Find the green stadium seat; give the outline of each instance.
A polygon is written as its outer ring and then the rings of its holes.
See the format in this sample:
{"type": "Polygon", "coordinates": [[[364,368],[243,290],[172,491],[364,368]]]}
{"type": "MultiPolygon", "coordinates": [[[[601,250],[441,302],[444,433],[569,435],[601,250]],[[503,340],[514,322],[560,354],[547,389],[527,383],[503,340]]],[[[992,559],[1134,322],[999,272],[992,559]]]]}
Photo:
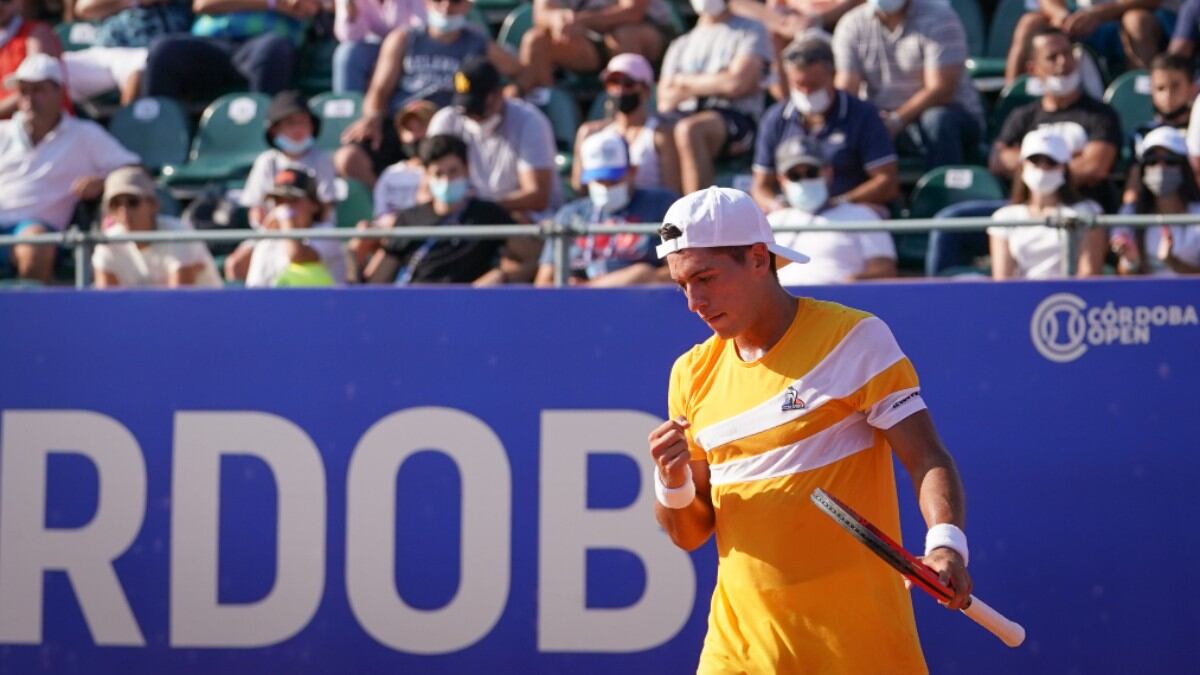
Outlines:
{"type": "Polygon", "coordinates": [[[477,1],[470,4],[466,16],[468,23],[474,25],[479,28],[490,38],[494,38],[495,36],[486,15],[481,10],[477,1]]]}
{"type": "Polygon", "coordinates": [[[950,4],[962,22],[965,31],[969,55],[977,57],[985,55],[985,30],[982,12],[976,0],[951,0],[950,4]]]}
{"type": "Polygon", "coordinates": [[[337,205],[336,224],[337,228],[353,228],[360,220],[369,220],[374,216],[373,196],[371,192],[363,183],[351,178],[337,178],[339,201],[337,205]]]}
{"type": "Polygon", "coordinates": [[[473,4],[473,10],[481,14],[489,25],[500,26],[508,14],[518,7],[523,4],[520,0],[475,0],[473,4]]]}
{"type": "MultiPolygon", "coordinates": [[[[1026,13],[1025,0],[1001,0],[993,14],[989,25],[986,48],[982,55],[968,59],[967,67],[973,78],[979,79],[990,78],[1000,78],[1004,75],[1005,64],[1018,21],[1026,13]]],[[[988,86],[987,90],[995,90],[988,86]]],[[[959,5],[959,0],[954,1],[959,5]]]]}
{"type": "Polygon", "coordinates": [[[1148,72],[1143,70],[1135,70],[1124,73],[1111,83],[1104,94],[1104,101],[1115,109],[1120,119],[1123,135],[1128,137],[1140,126],[1152,120],[1155,114],[1150,95],[1151,91],[1150,76],[1148,72]]]}
{"type": "Polygon", "coordinates": [[[265,137],[265,116],[270,97],[259,93],[236,93],[223,96],[212,103],[204,112],[186,164],[165,166],[162,172],[164,182],[170,186],[190,185],[229,181],[244,176],[260,153],[268,148],[265,137]]]}
{"type": "Polygon", "coordinates": [[[1012,111],[1021,106],[1036,100],[1037,94],[1029,91],[1030,79],[1028,75],[1021,75],[1011,84],[1005,87],[1000,93],[993,107],[990,121],[990,128],[989,139],[994,139],[998,134],[1005,120],[1012,111]]]}
{"type": "Polygon", "coordinates": [[[55,25],[55,31],[65,51],[78,51],[93,46],[95,41],[97,24],[89,22],[79,21],[81,22],[65,22],[55,25]]]}
{"type": "Polygon", "coordinates": [[[327,92],[314,97],[308,103],[310,110],[321,120],[320,129],[316,142],[318,148],[332,152],[341,146],[341,136],[346,127],[359,118],[361,114],[363,95],[357,92],[349,92],[339,93],[327,92]]]}
{"type": "Polygon", "coordinates": [[[930,218],[947,206],[964,201],[1004,199],[1004,190],[999,181],[983,167],[970,165],[937,167],[923,175],[917,182],[910,199],[909,218],[930,218]]]}
{"type": "Polygon", "coordinates": [[[522,3],[508,13],[502,24],[497,39],[500,44],[515,51],[519,49],[521,38],[533,26],[533,12],[532,3],[522,3]]]}
{"type": "Polygon", "coordinates": [[[556,87],[542,89],[532,92],[527,100],[537,106],[548,118],[552,127],[557,149],[556,164],[561,173],[570,173],[575,135],[580,125],[580,117],[579,108],[574,97],[562,89],[556,87]]]}
{"type": "Polygon", "coordinates": [[[178,102],[169,98],[143,98],[117,110],[108,125],[109,131],[121,144],[141,157],[143,166],[155,174],[167,165],[180,165],[187,161],[190,138],[189,122],[186,112],[178,102]]]}

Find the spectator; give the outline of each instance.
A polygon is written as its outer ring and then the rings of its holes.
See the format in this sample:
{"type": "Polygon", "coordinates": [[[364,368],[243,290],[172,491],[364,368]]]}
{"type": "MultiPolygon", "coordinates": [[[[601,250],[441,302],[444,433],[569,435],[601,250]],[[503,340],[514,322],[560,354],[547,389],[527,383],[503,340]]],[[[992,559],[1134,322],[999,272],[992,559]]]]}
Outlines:
{"type": "MultiPolygon", "coordinates": [[[[1151,88],[1151,100],[1155,113],[1151,121],[1141,125],[1134,131],[1130,140],[1131,157],[1140,157],[1142,140],[1152,130],[1162,126],[1186,130],[1191,116],[1192,104],[1196,89],[1191,77],[1192,69],[1189,59],[1177,54],[1159,54],[1153,59],[1149,76],[1151,88]]],[[[1140,181],[1140,163],[1135,163],[1129,168],[1122,204],[1135,201],[1140,181]]]]}
{"type": "MultiPolygon", "coordinates": [[[[843,283],[861,279],[896,277],[896,250],[890,234],[885,231],[873,232],[776,232],[776,243],[789,248],[806,251],[811,261],[804,265],[788,265],[778,270],[780,282],[785,285],[802,285],[843,283]]],[[[779,146],[774,162],[779,172],[788,208],[778,209],[767,215],[771,227],[820,225],[833,221],[858,221],[879,220],[879,215],[867,206],[845,202],[835,202],[831,197],[835,171],[825,159],[825,151],[817,140],[793,135],[779,146]]]]}
{"type": "Polygon", "coordinates": [[[763,110],[763,83],[772,55],[767,37],[761,24],[732,14],[723,0],[691,0],[699,16],[695,28],[672,42],[664,58],[658,90],[658,108],[671,128],[680,163],[681,185],[685,194],[713,184],[715,160],[738,157],[752,150],[758,118],[763,110]]]}
{"type": "MultiPolygon", "coordinates": [[[[638,187],[636,181],[637,167],[632,165],[628,143],[616,129],[605,129],[586,138],[581,144],[580,151],[582,168],[581,179],[588,189],[588,196],[565,205],[555,217],[560,225],[579,226],[593,224],[611,225],[659,223],[678,195],[662,189],[638,187]]],[[[657,236],[628,233],[594,233],[579,237],[571,244],[569,252],[569,277],[573,285],[588,285],[600,287],[625,286],[669,281],[669,275],[656,253],[657,236]]],[[[537,285],[553,285],[555,268],[551,247],[545,249],[536,279],[537,285]]]]}
{"type": "Polygon", "coordinates": [[[336,159],[340,174],[358,179],[371,188],[381,170],[405,158],[393,128],[385,122],[408,101],[422,99],[432,100],[439,106],[447,105],[453,93],[454,75],[466,60],[475,57],[487,57],[503,72],[512,73],[519,69],[516,59],[476,28],[466,24],[466,14],[469,4],[466,0],[427,0],[428,26],[395,30],[385,38],[380,53],[379,64],[372,78],[363,103],[363,117],[347,128],[341,140],[348,145],[339,150],[336,159]]]}
{"type": "MultiPolygon", "coordinates": [[[[270,287],[331,286],[344,279],[344,262],[339,262],[340,248],[335,241],[291,239],[262,239],[254,242],[245,284],[250,288],[270,287]]],[[[263,224],[264,229],[285,231],[306,230],[328,222],[329,209],[319,195],[316,178],[304,169],[289,168],[277,173],[263,203],[268,208],[263,224]]]]}
{"type": "Polygon", "coordinates": [[[522,36],[519,55],[521,67],[517,80],[518,88],[524,92],[553,85],[556,66],[573,72],[594,73],[606,63],[609,55],[629,52],[639,54],[651,61],[657,61],[674,32],[670,11],[665,0],[533,0],[533,27],[522,36]]]}
{"type": "Polygon", "coordinates": [[[777,47],[781,49],[794,40],[807,34],[828,34],[832,32],[842,16],[855,7],[862,4],[864,0],[768,0],[764,3],[756,0],[729,0],[730,8],[734,13],[760,22],[775,37],[777,47]]]}
{"type": "Polygon", "coordinates": [[[653,109],[654,74],[650,64],[642,55],[625,53],[614,56],[601,76],[607,98],[608,118],[584,123],[577,133],[572,171],[572,183],[576,190],[583,190],[583,184],[580,179],[581,145],[586,138],[602,129],[611,129],[620,133],[628,143],[631,164],[637,168],[635,183],[637,187],[662,188],[678,191],[680,186],[678,160],[672,140],[653,109]]]}
{"type": "Polygon", "coordinates": [[[1020,148],[1022,141],[1029,132],[1041,128],[1052,128],[1066,141],[1071,154],[1069,175],[1072,187],[1082,195],[1099,203],[1115,206],[1107,180],[1113,168],[1122,140],[1118,116],[1112,108],[1087,96],[1081,89],[1079,68],[1067,36],[1058,29],[1048,28],[1033,37],[1030,74],[1042,82],[1045,92],[1041,99],[1015,109],[1004,122],[992,149],[988,167],[995,175],[1013,179],[1021,163],[1020,148]]]}
{"type": "MultiPolygon", "coordinates": [[[[272,188],[276,176],[286,168],[300,168],[313,174],[317,181],[318,194],[325,205],[337,202],[336,172],[328,153],[315,147],[315,138],[319,130],[320,120],[307,108],[299,91],[287,90],[274,96],[268,109],[266,137],[269,148],[256,158],[239,197],[239,204],[249,209],[249,217],[252,227],[262,227],[270,207],[266,199],[272,188]]],[[[232,280],[245,279],[255,241],[246,240],[225,259],[225,276],[232,280]]],[[[331,245],[337,242],[323,242],[322,245],[331,245]]]]}
{"type": "MultiPolygon", "coordinates": [[[[1147,69],[1154,55],[1161,51],[1165,41],[1164,37],[1175,24],[1175,17],[1170,11],[1160,9],[1163,0],[1131,0],[1079,3],[1062,0],[1038,0],[1038,10],[1024,14],[1017,24],[1006,61],[1005,77],[1008,84],[1017,78],[1026,67],[1025,63],[1032,38],[1050,26],[1061,31],[1071,40],[1082,42],[1106,60],[1115,72],[1126,68],[1147,69]]],[[[1175,34],[1180,36],[1182,25],[1175,34]]]]}
{"type": "Polygon", "coordinates": [[[157,37],[189,32],[193,18],[189,0],[155,0],[132,2],[125,0],[80,0],[75,6],[76,14],[82,19],[98,23],[94,46],[65,53],[63,58],[69,92],[72,100],[81,102],[114,90],[120,91],[122,103],[128,103],[137,97],[140,91],[142,73],[145,67],[150,44],[157,37]]]}
{"type": "Polygon", "coordinates": [[[424,0],[336,0],[334,32],[339,44],[334,53],[333,62],[332,84],[334,92],[366,92],[380,52],[380,44],[393,30],[420,27],[426,23],[426,6],[424,0]]]}
{"type": "Polygon", "coordinates": [[[751,192],[756,202],[767,213],[789,206],[779,189],[779,172],[775,162],[777,150],[784,141],[794,138],[808,138],[822,145],[822,156],[829,159],[832,170],[830,195],[832,204],[853,203],[885,205],[899,194],[897,161],[895,149],[877,110],[873,105],[834,88],[833,53],[827,41],[817,37],[802,37],[793,42],[783,53],[783,70],[790,92],[789,98],[772,105],[762,118],[756,143],[751,192]]]}
{"type": "MultiPolygon", "coordinates": [[[[138,157],[124,148],[96,123],[77,119],[63,112],[63,73],[58,60],[46,54],[36,53],[27,57],[5,84],[19,89],[18,111],[11,120],[0,122],[0,234],[32,235],[61,230],[66,227],[79,200],[93,200],[101,196],[106,175],[117,168],[138,163],[138,157]]],[[[16,245],[9,252],[0,248],[0,267],[10,266],[19,277],[48,283],[52,275],[55,250],[53,246],[16,245]]],[[[0,275],[11,271],[0,269],[0,275]]]]}
{"type": "MultiPolygon", "coordinates": [[[[95,271],[95,287],[100,288],[125,287],[178,287],[183,286],[218,287],[222,286],[213,258],[202,242],[163,242],[145,243],[121,242],[98,245],[92,255],[92,264],[95,271]]],[[[106,234],[156,231],[184,231],[190,228],[177,218],[160,214],[158,200],[153,179],[139,167],[122,167],[110,173],[104,184],[103,209],[106,234]]]]}
{"type": "MultiPolygon", "coordinates": [[[[550,122],[536,107],[520,99],[506,99],[501,90],[500,76],[494,65],[484,58],[476,57],[465,62],[455,78],[455,96],[451,107],[440,109],[429,122],[428,135],[451,134],[463,139],[468,149],[469,176],[476,196],[496,203],[520,222],[532,223],[551,217],[562,200],[554,164],[555,145],[550,122]]],[[[529,246],[541,246],[538,240],[529,246]]]]}
{"type": "Polygon", "coordinates": [[[965,163],[972,149],[979,145],[982,133],[982,109],[980,99],[964,67],[967,54],[965,31],[957,15],[948,3],[938,0],[873,0],[846,13],[833,35],[833,49],[836,59],[836,87],[855,95],[865,83],[866,96],[878,109],[900,153],[922,157],[926,168],[965,163]]]}
{"type": "MultiPolygon", "coordinates": [[[[529,262],[513,255],[513,250],[500,240],[431,238],[425,239],[387,240],[373,256],[363,276],[371,282],[404,285],[415,283],[472,283],[479,285],[502,283],[509,278],[526,278],[529,274],[529,262]]],[[[511,216],[495,203],[472,196],[467,146],[461,139],[447,134],[427,137],[421,144],[420,155],[432,200],[395,212],[395,228],[443,225],[491,225],[511,222],[511,216]]]]}
{"type": "MultiPolygon", "coordinates": [[[[1183,133],[1170,126],[1163,126],[1149,132],[1145,137],[1139,156],[1139,179],[1135,201],[1124,208],[1123,213],[1169,216],[1181,214],[1200,215],[1200,190],[1187,160],[1187,148],[1183,133]]],[[[1119,256],[1118,271],[1123,274],[1139,274],[1148,273],[1157,275],[1200,274],[1200,225],[1171,225],[1141,229],[1118,228],[1113,231],[1110,241],[1114,252],[1119,256]]]]}
{"type": "Polygon", "coordinates": [[[17,109],[19,94],[15,86],[10,86],[6,81],[29,55],[41,52],[58,58],[62,53],[62,48],[59,40],[52,27],[41,21],[30,20],[21,15],[24,3],[18,0],[9,0],[0,3],[0,82],[3,82],[3,89],[0,93],[0,118],[9,119],[17,109]]]}
{"type": "MultiPolygon", "coordinates": [[[[1080,197],[1070,180],[1073,164],[1070,147],[1064,138],[1052,130],[1039,129],[1030,132],[1020,144],[1020,162],[1012,191],[1011,204],[996,211],[991,218],[998,222],[1055,217],[1060,218],[1097,216],[1102,210],[1096,202],[1080,197]]],[[[988,228],[993,279],[1026,278],[1053,278],[1062,276],[1066,238],[1076,236],[1066,228],[1045,226],[1009,226],[997,225],[988,228]]],[[[1106,236],[1103,228],[1086,228],[1078,235],[1077,248],[1076,275],[1080,277],[1100,274],[1106,247],[1106,236]]]]}
{"type": "Polygon", "coordinates": [[[246,89],[271,95],[289,88],[296,71],[298,52],[308,22],[321,10],[320,0],[210,0],[194,0],[193,9],[197,17],[192,27],[192,35],[174,35],[158,37],[151,45],[142,82],[144,95],[209,100],[231,89],[246,89]]]}

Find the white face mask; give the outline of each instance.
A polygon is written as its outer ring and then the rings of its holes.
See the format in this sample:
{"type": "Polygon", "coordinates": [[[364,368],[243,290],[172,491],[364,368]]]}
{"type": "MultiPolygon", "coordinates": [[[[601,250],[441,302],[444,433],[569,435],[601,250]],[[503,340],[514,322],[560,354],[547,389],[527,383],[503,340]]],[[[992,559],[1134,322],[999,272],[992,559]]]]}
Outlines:
{"type": "Polygon", "coordinates": [[[711,16],[716,16],[721,14],[725,11],[726,5],[725,0],[690,0],[691,5],[696,14],[705,14],[711,16]]]}
{"type": "Polygon", "coordinates": [[[794,105],[800,113],[804,115],[819,114],[825,112],[830,106],[832,98],[828,89],[821,89],[811,93],[807,93],[797,90],[792,90],[790,97],[794,105]]]}
{"type": "Polygon", "coordinates": [[[1050,76],[1043,79],[1043,84],[1046,91],[1052,95],[1057,96],[1066,96],[1072,94],[1079,89],[1081,82],[1081,76],[1079,70],[1077,69],[1068,75],[1056,76],[1050,76]]]}
{"type": "Polygon", "coordinates": [[[823,178],[814,178],[795,182],[789,181],[783,181],[784,194],[787,201],[792,207],[810,214],[814,214],[826,203],[828,196],[828,189],[823,178]]]}
{"type": "Polygon", "coordinates": [[[1033,192],[1042,196],[1046,196],[1056,193],[1065,181],[1064,171],[1061,167],[1054,169],[1042,169],[1026,161],[1022,169],[1022,182],[1033,192]]]}
{"type": "Polygon", "coordinates": [[[588,184],[588,192],[590,201],[602,213],[611,214],[619,211],[625,207],[631,200],[628,183],[624,182],[610,186],[604,185],[596,180],[588,184]]]}
{"type": "Polygon", "coordinates": [[[466,20],[465,15],[453,15],[440,12],[432,9],[427,9],[427,25],[432,29],[444,33],[450,33],[461,29],[465,26],[466,20]]]}
{"type": "Polygon", "coordinates": [[[903,7],[906,0],[869,0],[869,4],[877,10],[886,14],[894,14],[900,11],[903,7]]]}

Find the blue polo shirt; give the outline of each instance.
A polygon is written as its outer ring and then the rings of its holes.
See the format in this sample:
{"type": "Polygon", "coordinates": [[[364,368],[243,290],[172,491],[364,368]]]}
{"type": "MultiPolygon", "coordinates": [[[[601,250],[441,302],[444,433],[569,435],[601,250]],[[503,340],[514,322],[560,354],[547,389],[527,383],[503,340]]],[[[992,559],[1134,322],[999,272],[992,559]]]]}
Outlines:
{"type": "Polygon", "coordinates": [[[837,90],[834,103],[827,115],[823,128],[808,131],[801,125],[801,116],[789,98],[775,104],[766,111],[760,122],[753,164],[754,171],[776,174],[775,153],[780,144],[791,137],[799,135],[818,139],[826,157],[833,169],[831,196],[837,196],[858,186],[869,178],[868,171],[897,160],[896,150],[876,106],[837,90]]]}

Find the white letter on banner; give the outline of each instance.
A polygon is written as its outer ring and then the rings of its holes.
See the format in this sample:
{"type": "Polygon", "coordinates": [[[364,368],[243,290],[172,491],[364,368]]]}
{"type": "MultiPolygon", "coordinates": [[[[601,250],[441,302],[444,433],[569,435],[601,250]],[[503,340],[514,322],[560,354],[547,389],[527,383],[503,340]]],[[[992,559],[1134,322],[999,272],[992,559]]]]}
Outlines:
{"type": "MultiPolygon", "coordinates": [[[[280,642],[298,633],[314,616],[324,591],[326,508],[326,483],[321,456],[309,436],[293,422],[279,416],[258,412],[178,412],[175,418],[175,449],[172,478],[173,499],[171,519],[170,642],[173,647],[262,647],[280,642]],[[218,603],[218,568],[220,463],[222,455],[248,455],[266,462],[275,480],[277,503],[276,569],[273,586],[265,598],[253,603],[225,604],[218,603]]],[[[242,555],[258,555],[253,550],[242,555]]]]}
{"type": "Polygon", "coordinates": [[[143,646],[145,642],[111,562],[130,547],[141,527],[146,505],[146,469],[139,444],[125,427],[110,417],[89,411],[5,411],[2,418],[3,435],[0,441],[0,643],[35,644],[42,641],[43,613],[43,573],[49,570],[65,571],[78,598],[85,619],[96,644],[108,646],[143,646]],[[93,462],[98,476],[96,513],[86,525],[78,528],[45,528],[48,455],[53,452],[79,454],[93,462]]]}
{"type": "Polygon", "coordinates": [[[669,640],[681,630],[693,610],[695,594],[695,572],[692,560],[665,537],[654,519],[653,464],[646,448],[646,434],[663,420],[639,411],[543,411],[541,427],[538,648],[543,651],[622,652],[650,649],[669,640]],[[640,600],[628,608],[586,608],[586,556],[588,549],[612,548],[635,552],[645,567],[645,590],[640,600]],[[587,509],[587,459],[590,452],[621,453],[635,460],[640,468],[641,484],[637,499],[625,509],[587,509]]]}
{"type": "MultiPolygon", "coordinates": [[[[466,412],[448,408],[424,407],[394,413],[377,422],[363,435],[350,461],[347,480],[346,582],[350,607],[364,629],[379,642],[399,651],[421,654],[442,654],[466,648],[486,636],[499,620],[508,599],[511,562],[511,471],[501,439],[482,421],[466,412]],[[460,565],[461,575],[456,595],[445,607],[430,611],[411,608],[400,595],[395,584],[395,520],[397,472],[405,460],[424,449],[442,452],[456,463],[461,478],[462,508],[460,565]]],[[[402,542],[405,549],[419,555],[421,542],[402,542]]]]}

